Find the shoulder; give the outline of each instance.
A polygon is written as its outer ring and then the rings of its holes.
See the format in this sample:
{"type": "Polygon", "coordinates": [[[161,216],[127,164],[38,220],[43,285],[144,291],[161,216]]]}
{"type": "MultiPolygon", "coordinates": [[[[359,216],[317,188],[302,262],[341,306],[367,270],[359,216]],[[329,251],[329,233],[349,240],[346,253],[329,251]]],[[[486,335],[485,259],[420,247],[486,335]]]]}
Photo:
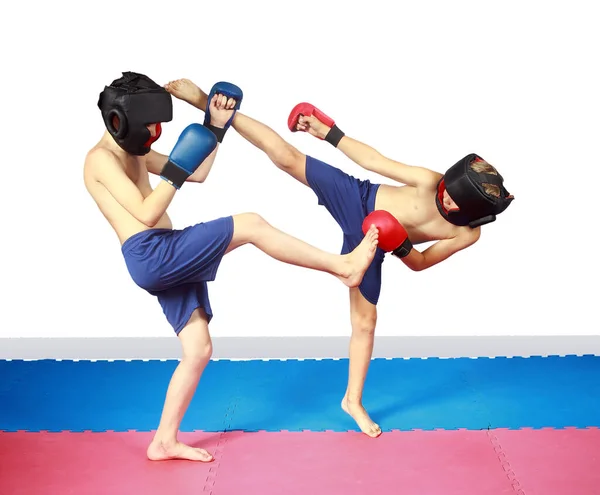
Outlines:
{"type": "Polygon", "coordinates": [[[115,153],[106,148],[98,146],[90,150],[87,154],[85,160],[84,167],[87,173],[89,173],[93,176],[98,177],[112,170],[119,169],[124,170],[124,165],[115,153]]]}
{"type": "Polygon", "coordinates": [[[85,161],[86,165],[96,165],[108,162],[115,162],[120,163],[120,161],[115,153],[104,147],[98,146],[93,148],[87,153],[85,161]]]}
{"type": "Polygon", "coordinates": [[[421,169],[420,179],[418,183],[418,187],[424,192],[428,194],[432,192],[437,192],[437,187],[440,180],[442,179],[443,175],[439,173],[432,170],[425,168],[421,169]]]}

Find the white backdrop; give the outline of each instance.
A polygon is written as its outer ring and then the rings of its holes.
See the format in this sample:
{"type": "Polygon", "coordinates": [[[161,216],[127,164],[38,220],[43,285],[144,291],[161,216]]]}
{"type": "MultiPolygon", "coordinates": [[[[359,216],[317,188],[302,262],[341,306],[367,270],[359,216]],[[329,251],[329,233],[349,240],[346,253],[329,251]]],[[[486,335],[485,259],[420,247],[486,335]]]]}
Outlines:
{"type": "MultiPolygon", "coordinates": [[[[129,279],[116,237],[83,187],[82,168],[85,155],[105,131],[96,102],[102,87],[128,70],[146,73],[160,83],[182,77],[191,78],[207,92],[217,80],[232,81],[245,91],[242,111],[274,128],[298,148],[361,178],[389,182],[360,168],[328,144],[286,129],[288,111],[299,101],[311,101],[330,115],[347,134],[371,145],[390,158],[442,171],[469,152],[479,153],[499,168],[516,200],[496,222],[483,228],[481,242],[432,269],[415,274],[394,258],[386,258],[377,333],[383,335],[545,335],[598,333],[597,312],[598,139],[600,106],[597,52],[600,40],[591,2],[370,1],[361,3],[316,1],[290,2],[257,0],[220,3],[201,2],[11,2],[1,35],[5,70],[2,80],[3,210],[1,337],[124,337],[173,335],[156,300],[129,279]]],[[[249,245],[227,256],[210,291],[215,317],[211,326],[213,336],[342,336],[350,333],[347,289],[331,276],[277,263],[249,245]]],[[[339,228],[309,190],[276,168],[262,153],[230,129],[207,183],[184,185],[169,210],[176,228],[234,213],[257,211],[274,225],[323,249],[339,253],[342,241],[339,228]]],[[[167,155],[182,129],[192,121],[202,122],[204,114],[176,100],[174,121],[166,126],[156,148],[167,155]]]]}

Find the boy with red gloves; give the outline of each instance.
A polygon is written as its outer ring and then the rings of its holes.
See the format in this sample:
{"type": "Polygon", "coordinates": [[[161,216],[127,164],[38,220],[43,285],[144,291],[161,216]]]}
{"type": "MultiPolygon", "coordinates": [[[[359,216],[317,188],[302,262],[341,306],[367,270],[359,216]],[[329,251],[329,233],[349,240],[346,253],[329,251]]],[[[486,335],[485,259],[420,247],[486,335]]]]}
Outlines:
{"type": "MultiPolygon", "coordinates": [[[[381,288],[381,268],[386,252],[390,252],[412,270],[419,271],[429,268],[479,240],[481,225],[494,221],[513,199],[503,186],[503,178],[494,167],[475,154],[467,155],[443,174],[425,168],[407,165],[387,158],[369,146],[345,135],[329,117],[309,103],[301,103],[292,110],[288,119],[288,127],[292,132],[303,131],[330,143],[359,165],[405,185],[393,186],[357,179],[330,165],[300,152],[269,127],[239,112],[233,118],[232,127],[248,141],[266,153],[276,166],[313,190],[321,204],[329,211],[343,231],[342,253],[349,252],[360,243],[369,226],[373,224],[379,229],[379,247],[359,286],[350,289],[352,335],[349,353],[350,362],[348,386],[341,407],[351,415],[365,434],[375,438],[382,433],[380,427],[372,421],[362,404],[363,389],[372,354],[377,313],[376,307],[381,288]],[[439,241],[421,252],[412,245],[430,241],[439,241]]],[[[170,93],[202,110],[206,107],[207,95],[187,79],[171,86],[170,93]]]]}

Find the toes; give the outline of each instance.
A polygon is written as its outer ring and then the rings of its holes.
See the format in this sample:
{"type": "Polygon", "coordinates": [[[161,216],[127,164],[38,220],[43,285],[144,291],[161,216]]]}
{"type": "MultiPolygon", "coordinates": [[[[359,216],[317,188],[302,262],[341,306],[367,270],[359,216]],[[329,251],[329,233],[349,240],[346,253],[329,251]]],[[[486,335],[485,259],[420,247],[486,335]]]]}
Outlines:
{"type": "Polygon", "coordinates": [[[379,427],[375,426],[371,429],[370,434],[370,436],[375,437],[379,436],[381,433],[381,431],[379,427]]]}
{"type": "Polygon", "coordinates": [[[200,457],[200,459],[209,462],[207,461],[211,461],[215,458],[210,453],[203,449],[195,449],[196,454],[200,457]]]}

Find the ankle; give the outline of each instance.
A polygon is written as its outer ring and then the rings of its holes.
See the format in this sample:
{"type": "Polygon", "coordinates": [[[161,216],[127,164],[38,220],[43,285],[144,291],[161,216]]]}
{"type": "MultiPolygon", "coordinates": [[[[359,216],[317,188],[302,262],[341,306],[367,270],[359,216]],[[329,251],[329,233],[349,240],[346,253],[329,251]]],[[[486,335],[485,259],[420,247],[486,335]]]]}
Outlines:
{"type": "Polygon", "coordinates": [[[351,406],[362,406],[362,397],[360,396],[353,396],[345,395],[344,399],[346,403],[347,404],[351,406]]]}
{"type": "Polygon", "coordinates": [[[349,277],[352,273],[352,269],[353,263],[352,256],[349,254],[345,254],[343,255],[339,255],[338,262],[338,272],[340,276],[345,277],[349,277]]]}
{"type": "Polygon", "coordinates": [[[161,432],[159,428],[156,433],[154,437],[152,442],[158,445],[162,448],[166,450],[176,445],[178,442],[176,435],[161,432]]]}

